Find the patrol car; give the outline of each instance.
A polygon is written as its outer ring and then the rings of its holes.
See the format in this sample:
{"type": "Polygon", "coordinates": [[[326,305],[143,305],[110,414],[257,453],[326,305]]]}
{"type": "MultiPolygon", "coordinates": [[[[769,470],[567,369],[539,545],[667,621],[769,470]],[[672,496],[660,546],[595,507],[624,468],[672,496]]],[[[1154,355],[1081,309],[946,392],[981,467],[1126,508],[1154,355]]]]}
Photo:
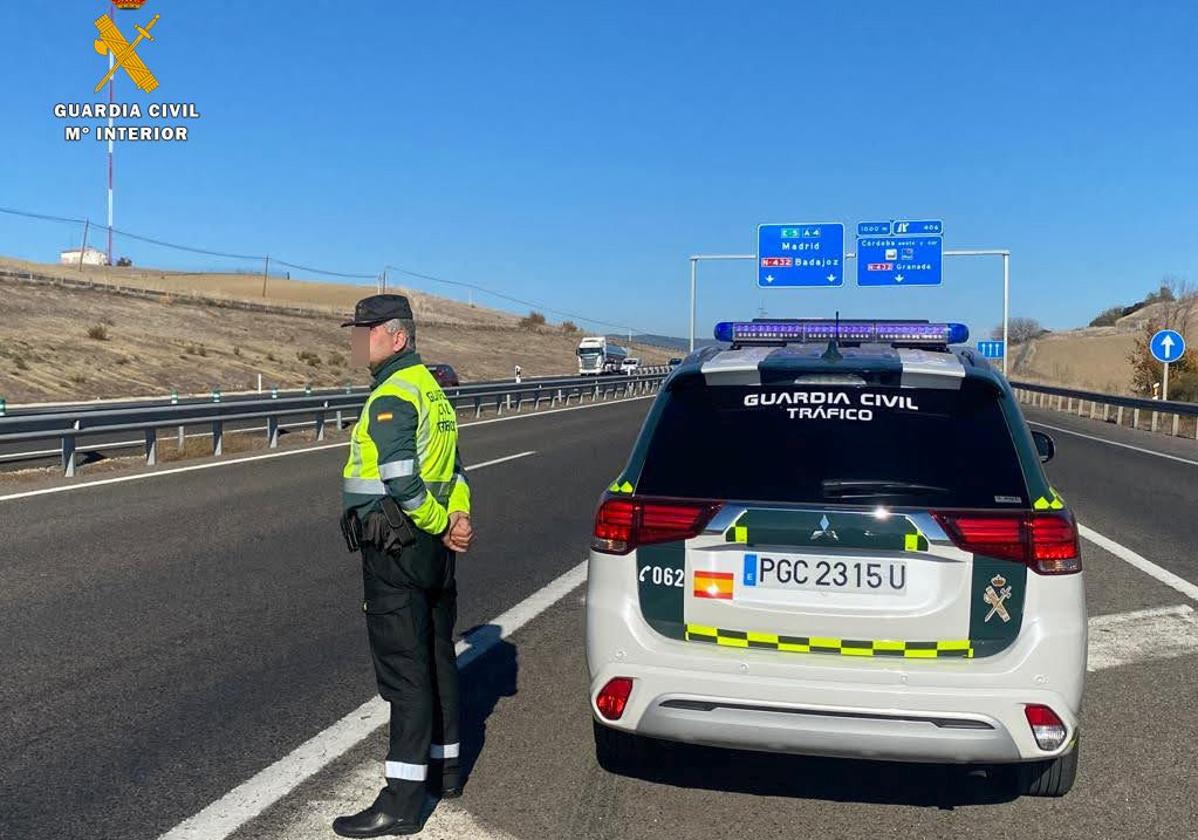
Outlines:
{"type": "Polygon", "coordinates": [[[618,771],[636,765],[654,739],[809,755],[988,766],[1028,795],[1064,796],[1075,781],[1079,752],[1079,711],[1086,665],[1087,623],[1076,522],[1040,466],[1054,454],[1050,437],[1029,430],[1006,380],[970,349],[952,348],[969,338],[964,325],[921,322],[759,321],[718,324],[715,337],[732,348],[709,347],[693,353],[664,381],[624,469],[603,495],[596,513],[588,576],[586,641],[596,752],[601,765],[618,771]]]}

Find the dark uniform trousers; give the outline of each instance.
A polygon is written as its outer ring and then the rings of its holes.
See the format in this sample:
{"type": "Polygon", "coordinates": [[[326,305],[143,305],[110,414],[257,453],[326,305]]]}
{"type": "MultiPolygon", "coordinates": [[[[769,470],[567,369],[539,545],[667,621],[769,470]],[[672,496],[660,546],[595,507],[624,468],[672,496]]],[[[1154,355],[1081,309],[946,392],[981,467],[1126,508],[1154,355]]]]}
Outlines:
{"type": "Polygon", "coordinates": [[[390,730],[386,769],[387,785],[399,813],[415,816],[423,806],[429,767],[448,787],[458,784],[459,752],[459,683],[453,637],[456,609],[455,557],[436,536],[417,530],[416,543],[387,552],[372,545],[363,544],[364,608],[379,693],[391,705],[390,730]]]}

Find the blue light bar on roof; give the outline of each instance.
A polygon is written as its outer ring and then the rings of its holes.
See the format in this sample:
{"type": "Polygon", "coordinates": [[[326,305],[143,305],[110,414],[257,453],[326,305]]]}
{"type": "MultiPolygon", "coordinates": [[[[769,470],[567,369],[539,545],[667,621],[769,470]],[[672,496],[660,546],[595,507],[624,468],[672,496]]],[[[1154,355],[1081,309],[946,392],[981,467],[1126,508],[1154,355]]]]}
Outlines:
{"type": "Polygon", "coordinates": [[[805,320],[779,321],[758,321],[745,322],[718,322],[713,333],[716,340],[738,344],[821,343],[837,338],[840,342],[852,344],[865,343],[888,343],[908,345],[935,345],[958,344],[968,341],[969,334],[966,325],[954,323],[934,323],[911,321],[815,321],[805,320]]]}

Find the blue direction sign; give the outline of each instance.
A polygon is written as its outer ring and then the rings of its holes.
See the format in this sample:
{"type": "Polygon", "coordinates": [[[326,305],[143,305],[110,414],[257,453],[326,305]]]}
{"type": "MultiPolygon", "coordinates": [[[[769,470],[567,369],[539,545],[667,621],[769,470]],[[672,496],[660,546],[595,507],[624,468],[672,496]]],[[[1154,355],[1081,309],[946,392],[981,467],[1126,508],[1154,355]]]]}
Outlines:
{"type": "Polygon", "coordinates": [[[940,285],[942,281],[942,239],[938,236],[894,236],[890,237],[860,237],[857,241],[857,286],[917,286],[940,285]]]}
{"type": "Polygon", "coordinates": [[[943,234],[943,224],[941,220],[899,220],[893,222],[892,234],[896,236],[919,235],[935,235],[939,236],[943,234]]]}
{"type": "Polygon", "coordinates": [[[763,287],[835,287],[844,285],[844,225],[839,223],[807,223],[803,224],[763,224],[758,227],[758,286],[763,287]]]}
{"type": "Polygon", "coordinates": [[[977,347],[978,351],[984,358],[991,359],[998,359],[1003,357],[1004,353],[1004,342],[1000,340],[989,340],[987,341],[977,341],[977,347]]]}
{"type": "Polygon", "coordinates": [[[1176,362],[1184,353],[1186,349],[1185,339],[1176,330],[1160,330],[1152,336],[1149,345],[1150,352],[1157,361],[1164,363],[1176,362]]]}

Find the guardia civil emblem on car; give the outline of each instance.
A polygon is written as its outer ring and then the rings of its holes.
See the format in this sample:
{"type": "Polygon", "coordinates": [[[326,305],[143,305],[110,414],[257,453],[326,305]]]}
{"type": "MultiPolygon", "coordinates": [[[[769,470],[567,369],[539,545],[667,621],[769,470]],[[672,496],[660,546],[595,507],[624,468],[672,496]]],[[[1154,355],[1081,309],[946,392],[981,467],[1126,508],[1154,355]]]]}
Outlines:
{"type": "Polygon", "coordinates": [[[992,607],[985,617],[984,622],[988,622],[996,615],[1005,623],[1010,621],[1011,617],[1004,603],[1009,599],[1012,593],[1012,588],[1006,584],[1006,579],[1000,574],[992,578],[982,597],[985,603],[992,607]]]}

